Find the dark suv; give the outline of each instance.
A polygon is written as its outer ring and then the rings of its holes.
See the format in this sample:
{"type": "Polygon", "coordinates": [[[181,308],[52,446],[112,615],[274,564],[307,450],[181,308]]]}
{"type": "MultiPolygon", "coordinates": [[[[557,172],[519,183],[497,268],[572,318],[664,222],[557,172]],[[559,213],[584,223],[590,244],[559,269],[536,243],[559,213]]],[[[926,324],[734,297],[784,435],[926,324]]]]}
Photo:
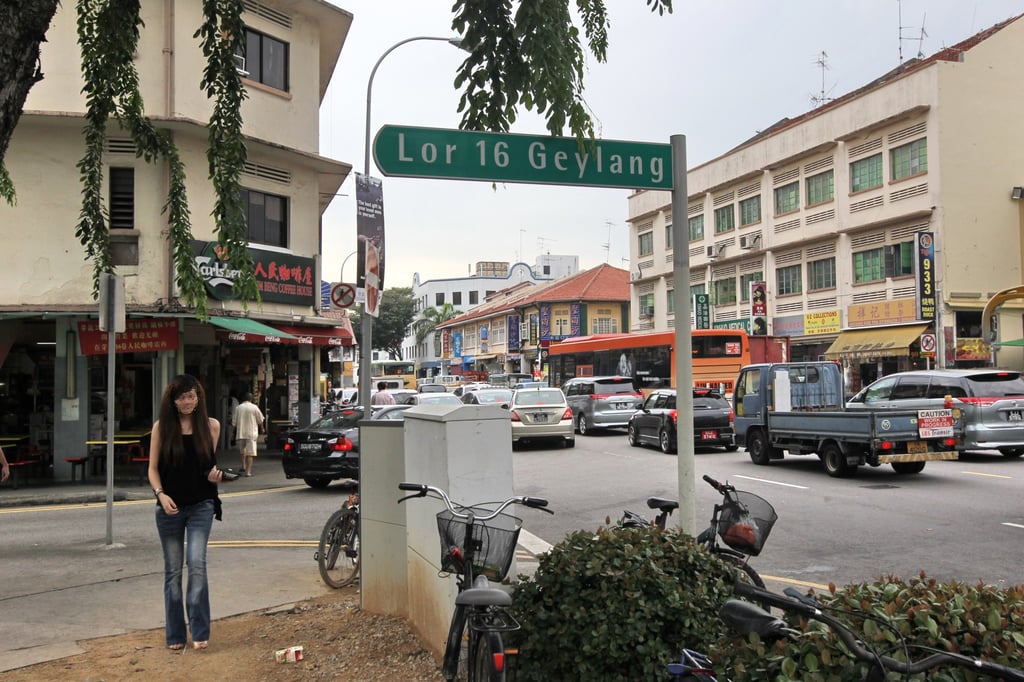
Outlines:
{"type": "MultiPolygon", "coordinates": [[[[646,397],[642,407],[631,416],[627,429],[628,442],[633,446],[648,444],[658,445],[664,453],[673,453],[677,451],[677,415],[676,402],[677,394],[675,389],[663,389],[654,391],[646,397]]],[[[719,446],[731,452],[739,449],[735,443],[733,423],[734,419],[730,403],[720,394],[707,389],[694,388],[693,396],[694,443],[696,447],[719,446]]]]}
{"type": "Polygon", "coordinates": [[[626,376],[604,376],[602,377],[577,377],[567,380],[562,388],[574,416],[576,431],[581,435],[587,435],[592,429],[601,428],[626,427],[631,414],[642,405],[643,395],[636,391],[632,379],[626,376]]]}

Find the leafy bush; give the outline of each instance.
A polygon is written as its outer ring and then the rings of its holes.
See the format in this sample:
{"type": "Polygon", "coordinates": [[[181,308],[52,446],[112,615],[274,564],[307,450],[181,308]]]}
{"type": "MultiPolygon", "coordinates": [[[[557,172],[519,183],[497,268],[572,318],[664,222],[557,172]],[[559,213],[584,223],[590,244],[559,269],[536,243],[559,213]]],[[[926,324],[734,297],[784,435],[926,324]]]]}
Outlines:
{"type": "Polygon", "coordinates": [[[682,647],[699,648],[724,636],[717,610],[732,594],[733,571],[695,543],[693,538],[676,530],[660,531],[655,528],[601,528],[595,532],[577,531],[541,558],[533,578],[522,578],[514,593],[513,611],[523,628],[513,635],[520,651],[515,664],[517,680],[656,680],[665,678],[667,663],[677,660],[682,647]]]}
{"type": "MultiPolygon", "coordinates": [[[[873,583],[853,584],[816,596],[823,604],[862,614],[871,614],[889,623],[909,643],[964,654],[1019,668],[1024,665],[1024,585],[1001,589],[981,584],[973,586],[958,582],[940,583],[922,573],[920,577],[906,582],[895,576],[886,576],[873,583]]],[[[860,681],[867,678],[868,666],[852,657],[831,630],[818,622],[802,623],[796,616],[787,618],[792,626],[805,631],[802,636],[771,643],[763,643],[753,634],[748,643],[729,637],[721,639],[709,654],[723,670],[729,669],[735,681],[751,680],[860,681]]],[[[861,640],[879,651],[899,660],[905,660],[899,637],[889,628],[879,622],[841,614],[834,614],[861,635],[861,640]]],[[[933,672],[929,680],[972,681],[980,678],[974,673],[958,667],[933,672]]],[[[910,646],[910,660],[920,660],[930,653],[910,646]]]]}

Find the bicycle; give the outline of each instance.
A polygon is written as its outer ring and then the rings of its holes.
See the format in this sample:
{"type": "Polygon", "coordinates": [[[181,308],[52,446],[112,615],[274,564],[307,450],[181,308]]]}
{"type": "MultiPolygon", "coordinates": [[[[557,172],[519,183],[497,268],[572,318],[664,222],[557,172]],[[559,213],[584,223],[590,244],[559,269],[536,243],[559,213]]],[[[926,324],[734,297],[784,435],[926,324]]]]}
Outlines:
{"type": "Polygon", "coordinates": [[[353,493],[348,496],[342,507],[331,515],[322,530],[317,551],[314,556],[317,562],[321,577],[328,586],[337,589],[348,585],[357,579],[360,567],[359,552],[359,493],[353,493]]]}
{"type": "MultiPolygon", "coordinates": [[[[738,490],[727,482],[721,483],[705,474],[702,479],[723,495],[723,502],[714,506],[709,526],[697,536],[696,543],[705,546],[724,562],[737,568],[755,585],[764,588],[765,582],[747,561],[748,557],[759,555],[777,518],[774,508],[763,498],[752,493],[738,490]],[[726,546],[719,545],[720,538],[726,546]]],[[[647,507],[660,512],[651,523],[635,512],[624,510],[620,525],[624,527],[644,527],[652,523],[664,531],[669,516],[679,507],[677,501],[659,497],[652,497],[647,499],[647,507]]]]}
{"type": "Polygon", "coordinates": [[[446,680],[501,682],[505,679],[506,657],[502,633],[519,629],[519,624],[507,610],[512,603],[511,596],[504,590],[490,587],[489,581],[499,582],[504,579],[511,565],[521,527],[521,519],[502,512],[510,505],[519,504],[551,513],[544,499],[519,496],[496,502],[466,506],[452,502],[445,490],[425,484],[402,482],[398,489],[414,493],[399,499],[399,503],[417,497],[430,497],[442,500],[447,508],[437,514],[437,522],[442,551],[440,575],[455,574],[458,587],[441,670],[446,680]]]}
{"type": "MultiPolygon", "coordinates": [[[[862,644],[856,633],[840,620],[825,611],[866,618],[870,616],[824,605],[812,596],[803,594],[791,587],[784,589],[785,596],[742,582],[737,582],[733,590],[739,596],[820,622],[835,632],[850,653],[859,660],[871,665],[867,681],[881,682],[889,671],[906,677],[942,667],[960,667],[1010,682],[1024,682],[1024,670],[961,654],[944,651],[927,646],[908,643],[894,627],[889,630],[894,633],[897,646],[908,660],[904,662],[862,644]],[[931,653],[924,658],[913,662],[909,661],[911,648],[931,653]]],[[[745,637],[754,632],[764,640],[769,641],[803,633],[790,628],[787,623],[754,604],[734,599],[726,602],[720,610],[719,615],[723,622],[738,634],[745,637]]],[[[697,653],[697,659],[689,658],[684,651],[683,661],[668,665],[669,680],[673,682],[717,682],[707,657],[697,653]],[[695,659],[698,665],[689,665],[695,659]]],[[[870,617],[887,625],[884,620],[870,617]]]]}

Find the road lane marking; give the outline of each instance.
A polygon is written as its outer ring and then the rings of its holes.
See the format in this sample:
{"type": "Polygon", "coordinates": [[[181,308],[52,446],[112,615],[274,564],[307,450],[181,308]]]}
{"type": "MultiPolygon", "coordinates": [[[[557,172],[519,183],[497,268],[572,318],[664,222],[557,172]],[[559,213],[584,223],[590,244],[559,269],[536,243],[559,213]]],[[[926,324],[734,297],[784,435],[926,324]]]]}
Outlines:
{"type": "Polygon", "coordinates": [[[1019,524],[1008,522],[1003,522],[1001,525],[1022,529],[1024,529],[1024,524],[1019,524]]]}
{"type": "MultiPolygon", "coordinates": [[[[106,507],[106,501],[99,502],[71,502],[66,504],[50,505],[30,505],[19,507],[0,507],[0,515],[31,512],[77,510],[106,507]]],[[[284,487],[262,489],[221,494],[221,498],[232,498],[301,489],[296,486],[286,486],[284,487]]],[[[146,504],[155,506],[155,499],[148,498],[139,500],[120,500],[112,502],[114,507],[134,506],[146,504]]]]}
{"type": "Polygon", "coordinates": [[[973,475],[978,476],[999,478],[1006,479],[1011,479],[1011,476],[980,472],[966,471],[960,472],[967,475],[973,475]]]}
{"type": "Polygon", "coordinates": [[[746,480],[793,488],[800,489],[809,489],[809,487],[805,486],[787,483],[765,479],[740,475],[735,475],[734,478],[740,478],[746,480]]]}
{"type": "Polygon", "coordinates": [[[252,540],[210,540],[207,547],[214,548],[266,548],[271,547],[275,548],[318,547],[319,542],[311,540],[252,540]]]}

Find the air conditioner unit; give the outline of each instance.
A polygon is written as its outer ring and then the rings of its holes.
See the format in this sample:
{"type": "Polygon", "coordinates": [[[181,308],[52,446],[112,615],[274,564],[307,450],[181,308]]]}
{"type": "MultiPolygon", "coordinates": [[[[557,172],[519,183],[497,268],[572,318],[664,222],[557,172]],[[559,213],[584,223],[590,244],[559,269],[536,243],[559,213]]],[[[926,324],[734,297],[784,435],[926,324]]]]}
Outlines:
{"type": "Polygon", "coordinates": [[[640,272],[632,272],[631,270],[630,275],[630,281],[635,281],[640,280],[642,276],[640,272]]]}
{"type": "Polygon", "coordinates": [[[747,236],[739,236],[739,249],[750,250],[753,246],[753,239],[747,236]]]}
{"type": "Polygon", "coordinates": [[[640,317],[652,317],[654,313],[654,306],[640,306],[640,317]]]}
{"type": "Polygon", "coordinates": [[[717,258],[718,254],[717,250],[715,246],[707,246],[706,249],[706,254],[707,258],[712,259],[717,258]]]}

